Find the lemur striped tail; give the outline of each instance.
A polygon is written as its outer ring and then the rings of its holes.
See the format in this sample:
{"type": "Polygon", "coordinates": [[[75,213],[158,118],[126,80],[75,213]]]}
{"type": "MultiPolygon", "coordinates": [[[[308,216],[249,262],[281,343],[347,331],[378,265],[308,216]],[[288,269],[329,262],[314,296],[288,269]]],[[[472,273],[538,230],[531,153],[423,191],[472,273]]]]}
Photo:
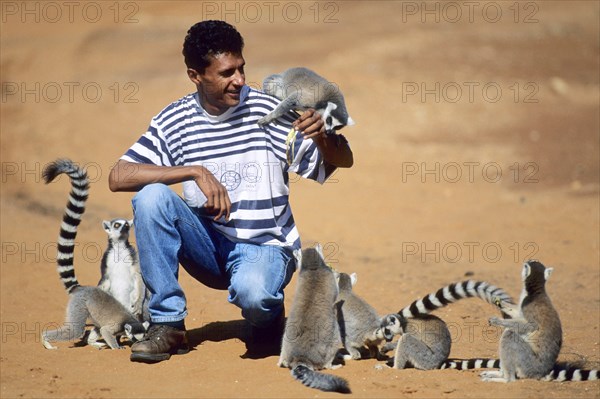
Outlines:
{"type": "Polygon", "coordinates": [[[542,380],[547,381],[555,381],[559,382],[566,381],[587,381],[596,380],[600,379],[600,374],[599,370],[588,370],[580,369],[573,367],[563,367],[557,364],[549,374],[545,376],[542,380]]]}
{"type": "Polygon", "coordinates": [[[471,369],[492,368],[500,368],[500,359],[468,359],[462,360],[457,359],[453,360],[447,360],[438,368],[443,369],[448,369],[467,370],[471,369]]]}
{"type": "MultiPolygon", "coordinates": [[[[589,370],[581,369],[557,364],[550,373],[541,379],[543,381],[555,381],[559,382],[570,381],[590,381],[600,379],[600,371],[595,369],[589,370]]],[[[451,369],[464,370],[488,368],[500,368],[500,359],[470,359],[460,360],[456,359],[454,360],[447,360],[438,368],[443,369],[451,369]]]]}
{"type": "Polygon", "coordinates": [[[443,307],[460,299],[477,297],[495,306],[499,306],[500,302],[515,304],[513,300],[505,291],[486,282],[470,280],[460,282],[451,284],[439,289],[437,292],[429,294],[406,307],[400,310],[399,314],[406,318],[410,318],[428,314],[435,310],[443,307]]]}
{"type": "Polygon", "coordinates": [[[68,175],[71,181],[71,189],[68,202],[66,206],[61,225],[57,245],[57,270],[62,281],[68,294],[80,285],[75,276],[73,262],[74,256],[75,240],[77,232],[77,228],[81,221],[81,217],[85,211],[85,203],[88,197],[89,181],[86,172],[74,164],[71,160],[65,159],[59,159],[46,166],[42,175],[46,184],[50,183],[59,175],[64,173],[68,175]]]}

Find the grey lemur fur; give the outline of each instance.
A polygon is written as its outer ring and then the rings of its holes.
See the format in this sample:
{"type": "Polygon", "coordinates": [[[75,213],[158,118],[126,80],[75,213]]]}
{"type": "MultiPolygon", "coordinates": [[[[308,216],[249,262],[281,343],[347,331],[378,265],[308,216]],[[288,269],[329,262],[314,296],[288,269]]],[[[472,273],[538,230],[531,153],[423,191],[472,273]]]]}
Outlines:
{"type": "Polygon", "coordinates": [[[288,69],[280,74],[274,74],[267,77],[262,84],[264,92],[283,101],[271,113],[259,120],[258,124],[262,126],[275,120],[291,110],[305,110],[309,108],[315,109],[323,119],[327,133],[331,134],[345,126],[355,124],[348,114],[343,95],[337,86],[308,68],[297,67],[288,69]]]}
{"type": "Polygon", "coordinates": [[[387,339],[391,339],[395,335],[401,335],[399,339],[395,344],[396,348],[393,364],[393,368],[403,369],[410,365],[418,369],[428,370],[440,368],[447,359],[450,353],[451,345],[451,336],[446,324],[442,319],[432,315],[423,315],[416,318],[406,318],[401,315],[388,315],[386,318],[387,327],[384,328],[384,335],[387,339]]]}
{"type": "Polygon", "coordinates": [[[375,357],[379,357],[379,346],[384,340],[380,327],[381,323],[381,319],[378,315],[375,309],[364,300],[353,292],[353,287],[357,278],[355,273],[349,274],[336,272],[338,281],[339,291],[338,301],[336,305],[338,310],[337,315],[343,345],[349,354],[343,357],[345,360],[354,359],[359,359],[367,357],[367,356],[360,351],[366,346],[368,348],[368,357],[375,357]]]}
{"type": "Polygon", "coordinates": [[[524,263],[522,270],[523,289],[518,306],[500,303],[500,307],[505,307],[504,311],[509,313],[515,318],[511,319],[490,318],[490,325],[496,325],[504,328],[499,347],[500,361],[500,370],[483,372],[481,376],[483,381],[504,382],[510,382],[520,378],[524,378],[563,381],[568,380],[587,380],[598,379],[598,370],[583,370],[572,368],[562,369],[555,365],[562,345],[562,330],[560,318],[544,287],[554,268],[547,268],[540,262],[533,260],[524,263]]]}
{"type": "Polygon", "coordinates": [[[57,270],[66,290],[70,297],[67,308],[65,325],[57,329],[47,330],[42,333],[42,343],[48,349],[57,349],[49,342],[73,340],[84,336],[87,318],[91,319],[96,329],[91,332],[87,342],[94,345],[99,334],[112,349],[121,348],[117,340],[119,335],[126,334],[131,340],[142,339],[148,325],[139,322],[122,304],[109,294],[97,287],[81,286],[75,276],[73,263],[75,242],[78,226],[85,211],[85,203],[88,197],[89,181],[86,172],[69,160],[57,160],[46,167],[43,172],[43,177],[47,185],[63,172],[71,178],[71,190],[61,225],[57,246],[57,270]]]}
{"type": "Polygon", "coordinates": [[[386,323],[393,331],[383,330],[388,339],[392,339],[394,335],[402,334],[400,340],[386,343],[381,350],[382,354],[394,349],[395,353],[391,366],[395,368],[402,369],[410,364],[415,368],[427,370],[436,369],[452,369],[463,370],[500,367],[500,361],[496,359],[475,358],[471,359],[448,359],[451,349],[452,342],[450,333],[445,322],[437,317],[430,315],[419,316],[415,318],[407,319],[400,315],[388,315],[386,323]]]}
{"type": "Polygon", "coordinates": [[[296,291],[289,316],[286,323],[278,366],[291,368],[291,375],[307,386],[325,391],[332,391],[344,393],[349,393],[350,389],[346,380],[340,377],[321,373],[316,370],[336,368],[332,364],[342,343],[337,322],[335,305],[338,295],[338,289],[334,274],[331,268],[327,266],[324,260],[321,247],[317,244],[317,248],[304,249],[301,254],[301,262],[296,291]]]}

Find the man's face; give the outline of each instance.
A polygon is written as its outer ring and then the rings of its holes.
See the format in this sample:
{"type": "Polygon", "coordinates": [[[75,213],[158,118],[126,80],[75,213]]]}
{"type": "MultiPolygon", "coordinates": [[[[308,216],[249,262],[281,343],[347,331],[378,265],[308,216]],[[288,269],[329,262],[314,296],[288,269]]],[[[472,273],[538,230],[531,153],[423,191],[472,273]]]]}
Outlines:
{"type": "Polygon", "coordinates": [[[245,75],[244,70],[245,60],[241,54],[224,53],[211,57],[211,64],[201,73],[193,69],[188,69],[187,71],[190,78],[196,85],[199,94],[202,107],[209,113],[213,115],[220,115],[228,109],[239,104],[241,90],[245,83],[245,75]]]}

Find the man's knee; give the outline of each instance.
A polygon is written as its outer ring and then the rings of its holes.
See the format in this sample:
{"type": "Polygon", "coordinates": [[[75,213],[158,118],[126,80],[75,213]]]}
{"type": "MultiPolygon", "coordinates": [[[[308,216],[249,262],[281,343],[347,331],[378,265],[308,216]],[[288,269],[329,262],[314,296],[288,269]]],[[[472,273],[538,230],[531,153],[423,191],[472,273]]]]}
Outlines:
{"type": "Polygon", "coordinates": [[[172,197],[176,195],[168,186],[160,183],[155,183],[144,186],[133,198],[132,202],[135,213],[147,211],[153,212],[151,210],[163,207],[172,197]]]}
{"type": "Polygon", "coordinates": [[[230,286],[230,291],[233,295],[231,300],[242,309],[242,316],[252,324],[259,327],[268,325],[277,318],[283,309],[284,299],[283,293],[270,293],[263,288],[250,284],[244,284],[234,288],[230,286]]]}

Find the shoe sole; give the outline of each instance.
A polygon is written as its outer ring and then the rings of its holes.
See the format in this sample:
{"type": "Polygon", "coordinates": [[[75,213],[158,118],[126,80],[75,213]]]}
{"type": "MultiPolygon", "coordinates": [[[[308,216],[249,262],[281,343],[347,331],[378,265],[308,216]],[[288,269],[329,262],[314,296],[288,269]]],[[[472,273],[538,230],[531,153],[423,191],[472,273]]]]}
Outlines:
{"type": "MultiPolygon", "coordinates": [[[[154,354],[139,352],[130,354],[130,361],[134,362],[138,362],[150,364],[157,363],[162,361],[169,360],[172,354],[170,353],[162,353],[154,354]]],[[[182,348],[177,350],[174,354],[179,355],[185,354],[189,352],[189,348],[182,348]]]]}

